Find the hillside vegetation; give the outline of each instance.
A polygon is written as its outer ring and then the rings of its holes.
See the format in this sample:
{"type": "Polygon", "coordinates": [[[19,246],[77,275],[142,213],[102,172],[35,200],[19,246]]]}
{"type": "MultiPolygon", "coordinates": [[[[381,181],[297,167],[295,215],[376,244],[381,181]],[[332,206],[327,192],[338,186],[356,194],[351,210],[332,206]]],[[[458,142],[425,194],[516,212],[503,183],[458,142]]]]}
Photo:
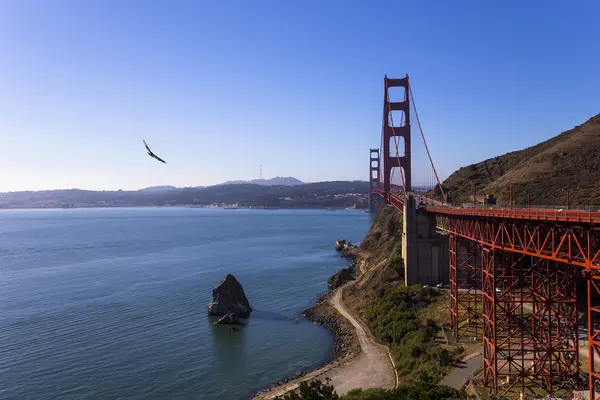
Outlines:
{"type": "Polygon", "coordinates": [[[522,150],[509,153],[461,168],[446,179],[442,185],[450,191],[452,199],[455,203],[470,202],[474,191],[478,200],[482,200],[484,195],[493,194],[501,202],[506,201],[510,184],[513,184],[513,204],[526,204],[528,191],[533,205],[566,205],[566,190],[569,190],[570,205],[600,205],[600,180],[598,174],[600,170],[600,113],[583,124],[536,145],[522,150]]]}
{"type": "Polygon", "coordinates": [[[391,353],[395,360],[397,371],[401,382],[408,383],[414,380],[430,384],[436,384],[457,360],[462,349],[442,346],[439,339],[439,325],[446,323],[448,317],[447,304],[449,300],[447,292],[418,285],[406,287],[404,283],[404,263],[401,257],[401,242],[402,218],[393,207],[384,206],[379,211],[368,233],[360,245],[361,249],[370,256],[365,261],[368,265],[366,273],[361,276],[356,285],[346,291],[345,301],[368,326],[378,341],[390,347],[391,353]],[[444,310],[441,314],[437,310],[444,310]]]}
{"type": "Polygon", "coordinates": [[[444,386],[439,386],[416,382],[400,386],[394,390],[372,389],[355,389],[342,396],[337,395],[334,387],[327,382],[322,382],[318,380],[307,382],[301,382],[298,391],[287,394],[282,397],[276,397],[275,400],[450,400],[467,399],[465,392],[444,386]]]}

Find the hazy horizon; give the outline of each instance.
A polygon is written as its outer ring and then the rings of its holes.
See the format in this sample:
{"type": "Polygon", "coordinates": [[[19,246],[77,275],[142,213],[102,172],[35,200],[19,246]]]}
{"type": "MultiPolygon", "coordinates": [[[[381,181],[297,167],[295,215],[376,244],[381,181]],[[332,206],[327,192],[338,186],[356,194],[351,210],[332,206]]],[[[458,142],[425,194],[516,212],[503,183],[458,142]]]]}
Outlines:
{"type": "MultiPolygon", "coordinates": [[[[241,182],[242,180],[233,179],[231,180],[211,185],[200,185],[178,186],[168,184],[160,185],[155,185],[143,187],[136,187],[127,189],[123,188],[90,189],[83,187],[60,187],[45,189],[32,189],[16,190],[0,191],[1,194],[20,192],[52,191],[71,190],[96,191],[107,191],[109,192],[122,190],[125,191],[136,191],[153,188],[164,187],[174,187],[178,189],[193,188],[205,188],[227,184],[231,182],[241,182]]],[[[338,181],[357,182],[366,182],[365,179],[358,179],[354,180],[340,180],[338,181]]],[[[320,181],[310,182],[300,181],[304,184],[310,184],[328,182],[333,182],[331,181],[320,181]]],[[[276,178],[296,178],[294,177],[284,177],[277,176],[270,178],[262,178],[266,181],[276,178]]],[[[251,183],[251,181],[257,181],[261,179],[259,178],[242,181],[245,183],[251,183]]],[[[238,183],[230,183],[234,185],[238,183]]]]}
{"type": "MultiPolygon", "coordinates": [[[[335,0],[328,2],[228,2],[160,1],[149,3],[140,0],[95,2],[8,0],[0,3],[0,116],[0,192],[76,187],[91,190],[116,189],[131,190],[154,186],[208,186],[231,180],[259,179],[261,163],[264,175],[294,176],[302,181],[367,180],[369,148],[379,147],[382,115],[383,76],[402,77],[409,73],[419,115],[440,179],[444,179],[458,168],[539,143],[581,123],[600,112],[600,54],[594,51],[600,28],[594,19],[600,12],[600,2],[563,3],[479,2],[425,4],[387,1],[352,4],[335,0]],[[146,155],[142,139],[168,164],[159,163],[146,155]]],[[[412,160],[413,186],[428,181],[426,154],[413,116],[412,160]]]]}

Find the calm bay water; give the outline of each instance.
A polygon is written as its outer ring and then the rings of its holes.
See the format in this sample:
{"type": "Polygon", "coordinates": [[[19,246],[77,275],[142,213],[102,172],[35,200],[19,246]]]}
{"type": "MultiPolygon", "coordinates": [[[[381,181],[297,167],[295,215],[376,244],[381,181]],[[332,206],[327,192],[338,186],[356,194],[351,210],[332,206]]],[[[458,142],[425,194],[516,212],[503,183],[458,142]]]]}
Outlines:
{"type": "Polygon", "coordinates": [[[173,208],[143,209],[25,210],[0,212],[0,399],[247,399],[257,391],[300,370],[317,367],[331,357],[332,337],[327,330],[302,319],[297,325],[294,320],[326,287],[326,279],[345,264],[332,249],[334,240],[341,237],[358,242],[368,230],[370,215],[359,211],[221,210],[173,208]],[[212,288],[228,273],[233,273],[243,285],[254,311],[246,326],[236,333],[212,324],[206,314],[212,288]]]}

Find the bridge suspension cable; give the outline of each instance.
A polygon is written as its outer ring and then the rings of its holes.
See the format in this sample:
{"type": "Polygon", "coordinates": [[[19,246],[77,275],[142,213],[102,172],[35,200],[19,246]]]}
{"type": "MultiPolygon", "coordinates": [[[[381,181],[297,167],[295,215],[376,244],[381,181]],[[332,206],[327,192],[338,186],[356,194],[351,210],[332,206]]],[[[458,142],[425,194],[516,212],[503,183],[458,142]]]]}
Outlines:
{"type": "Polygon", "coordinates": [[[423,131],[418,114],[415,103],[411,85],[408,85],[408,90],[411,100],[417,121],[420,132],[430,163],[433,170],[438,187],[439,187],[442,198],[443,199],[445,198],[445,194],[436,170],[431,156],[428,147],[423,131]]]}

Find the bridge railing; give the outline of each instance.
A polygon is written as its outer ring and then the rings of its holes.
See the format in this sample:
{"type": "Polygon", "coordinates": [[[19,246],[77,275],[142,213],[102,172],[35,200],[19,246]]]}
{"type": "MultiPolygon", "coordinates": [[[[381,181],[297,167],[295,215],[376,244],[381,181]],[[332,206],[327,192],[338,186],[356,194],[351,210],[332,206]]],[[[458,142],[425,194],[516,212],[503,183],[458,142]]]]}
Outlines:
{"type": "Polygon", "coordinates": [[[566,204],[558,205],[538,205],[516,204],[510,205],[505,203],[501,204],[491,205],[486,205],[478,204],[474,205],[471,203],[464,203],[461,205],[450,205],[454,207],[466,208],[489,209],[516,209],[523,210],[534,209],[557,210],[577,210],[589,212],[596,211],[600,211],[600,206],[593,205],[571,205],[567,208],[566,204]]]}
{"type": "MultiPolygon", "coordinates": [[[[421,203],[427,206],[432,206],[450,208],[488,210],[495,210],[499,211],[506,210],[530,210],[535,216],[540,213],[534,210],[544,210],[560,212],[569,211],[579,211],[585,213],[596,212],[600,212],[600,206],[596,205],[571,205],[567,208],[566,204],[551,205],[515,204],[510,205],[507,201],[499,204],[488,205],[467,203],[457,204],[449,204],[423,194],[415,193],[409,193],[417,199],[417,204],[421,203]]],[[[406,195],[402,190],[392,189],[387,196],[392,205],[397,206],[403,204],[406,195]]],[[[377,188],[373,192],[385,198],[386,194],[382,188],[377,188]]]]}
{"type": "Polygon", "coordinates": [[[578,209],[569,209],[525,208],[469,207],[441,207],[432,205],[425,207],[428,211],[441,214],[485,217],[519,219],[559,221],[570,222],[577,222],[600,223],[600,211],[589,211],[578,209]]]}

